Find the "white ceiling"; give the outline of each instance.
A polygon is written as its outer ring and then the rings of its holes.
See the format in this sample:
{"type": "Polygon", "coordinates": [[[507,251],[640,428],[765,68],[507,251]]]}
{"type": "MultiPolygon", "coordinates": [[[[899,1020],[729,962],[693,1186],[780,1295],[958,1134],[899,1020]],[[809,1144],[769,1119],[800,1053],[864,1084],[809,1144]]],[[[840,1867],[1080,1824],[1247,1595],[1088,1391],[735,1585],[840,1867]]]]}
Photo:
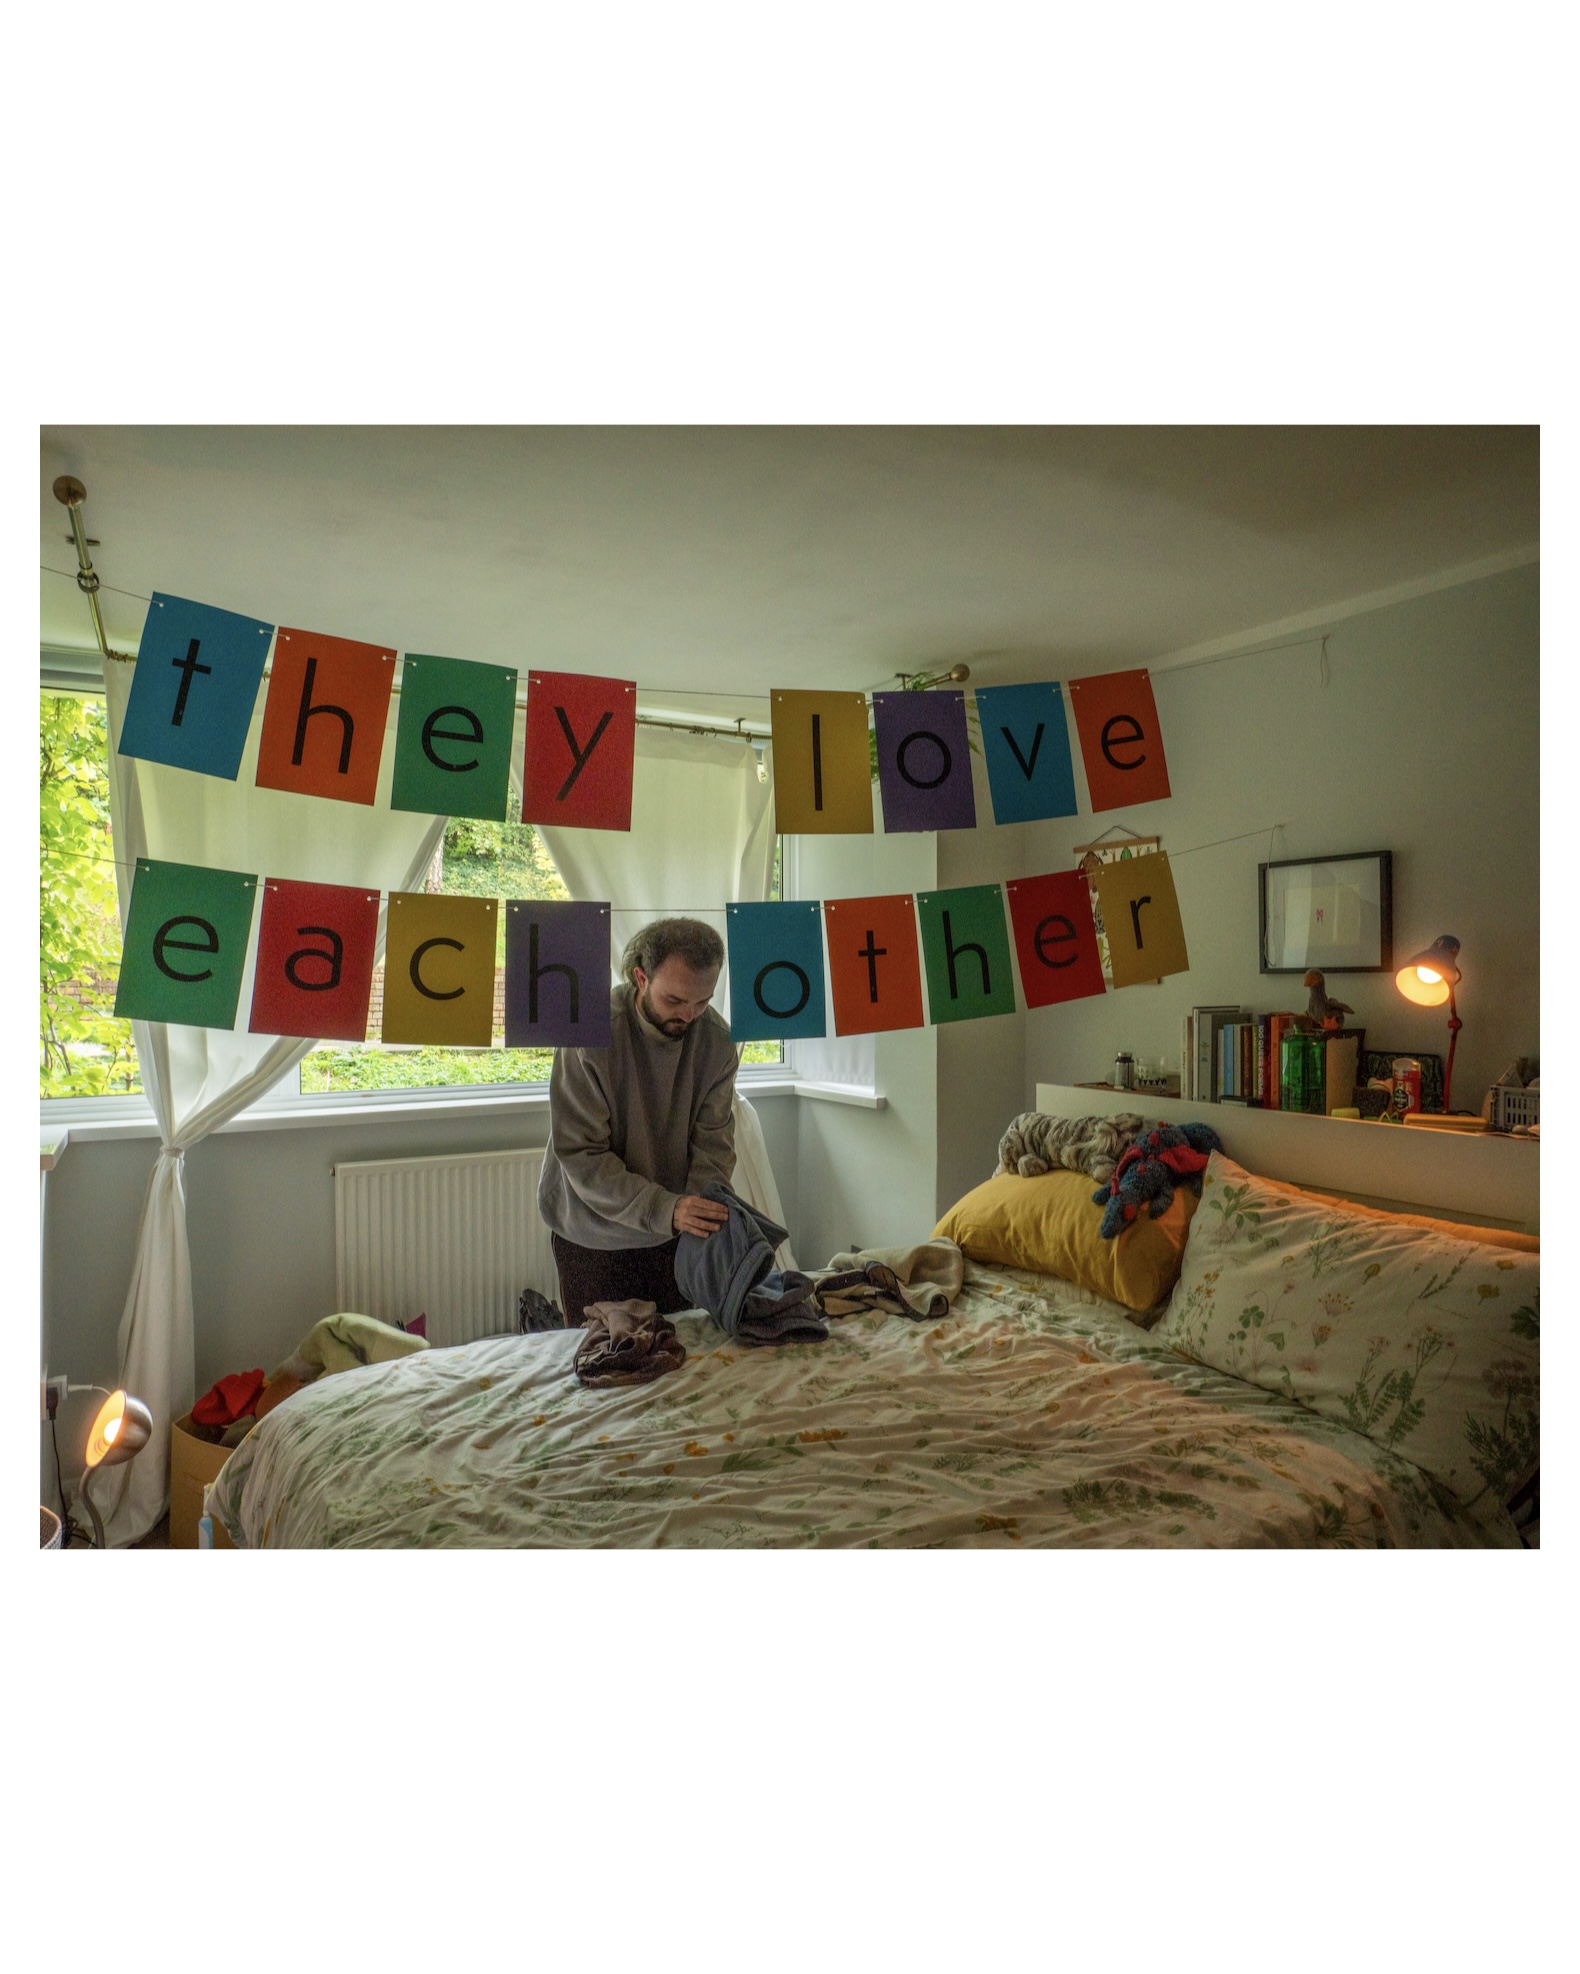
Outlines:
{"type": "Polygon", "coordinates": [[[55,426],[42,430],[42,565],[42,618],[44,645],[92,647],[88,610],[73,581],[68,518],[49,490],[60,472],[81,478],[111,643],[135,650],[147,595],[156,588],[276,621],[426,653],[636,678],[650,706],[680,692],[714,691],[746,714],[772,685],[875,687],[894,675],[970,658],[978,681],[1074,675],[1140,662],[1537,544],[1540,531],[1536,428],[163,428],[55,426]]]}

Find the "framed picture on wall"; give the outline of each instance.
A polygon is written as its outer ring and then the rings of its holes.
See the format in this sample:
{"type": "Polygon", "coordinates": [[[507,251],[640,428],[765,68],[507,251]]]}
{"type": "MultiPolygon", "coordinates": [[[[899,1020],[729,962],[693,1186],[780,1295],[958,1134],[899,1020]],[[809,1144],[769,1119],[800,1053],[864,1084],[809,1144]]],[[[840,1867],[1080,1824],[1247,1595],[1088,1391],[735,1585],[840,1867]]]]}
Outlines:
{"type": "Polygon", "coordinates": [[[1303,973],[1312,967],[1327,972],[1392,972],[1392,898],[1391,851],[1260,864],[1260,970],[1264,973],[1303,973]]]}

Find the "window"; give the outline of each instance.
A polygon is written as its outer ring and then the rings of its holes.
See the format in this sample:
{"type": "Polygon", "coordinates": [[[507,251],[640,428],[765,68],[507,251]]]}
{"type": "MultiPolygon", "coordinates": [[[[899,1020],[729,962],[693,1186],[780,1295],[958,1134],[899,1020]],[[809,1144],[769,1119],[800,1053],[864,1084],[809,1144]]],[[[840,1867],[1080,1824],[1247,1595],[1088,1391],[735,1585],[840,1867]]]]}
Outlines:
{"type": "Polygon", "coordinates": [[[46,1098],[132,1095],[142,1090],[130,1022],[112,1014],[122,951],[110,827],[105,704],[102,697],[48,692],[41,695],[40,763],[40,1094],[46,1098]]]}
{"type": "MultiPolygon", "coordinates": [[[[504,1049],[504,919],[501,913],[497,940],[493,1046],[469,1049],[384,1044],[381,1040],[383,966],[375,968],[367,1039],[363,1045],[325,1044],[314,1049],[299,1066],[302,1094],[548,1082],[552,1066],[552,1049],[504,1049]]],[[[458,818],[452,819],[422,888],[432,892],[501,898],[559,900],[570,896],[534,825],[458,818]]],[[[784,1061],[782,1043],[765,1040],[744,1045],[743,1067],[778,1066],[784,1061]]],[[[780,846],[776,844],[772,897],[779,897],[780,846]]]]}
{"type": "MultiPolygon", "coordinates": [[[[504,915],[501,911],[497,933],[493,1047],[469,1049],[383,1044],[380,1039],[384,967],[375,967],[366,1042],[362,1045],[325,1044],[315,1048],[300,1064],[300,1088],[305,1095],[335,1092],[548,1082],[554,1053],[549,1049],[504,1050],[504,915]]],[[[429,892],[508,899],[563,900],[569,895],[534,825],[453,818],[422,887],[429,892]]]]}
{"type": "MultiPolygon", "coordinates": [[[[106,704],[99,693],[44,691],[41,698],[40,1094],[44,1099],[142,1096],[131,1022],[112,1014],[122,950],[110,825],[106,704]]],[[[492,1047],[472,1049],[387,1045],[381,1041],[383,965],[375,969],[366,1040],[360,1044],[327,1043],[314,1048],[266,1104],[303,1095],[547,1083],[554,1058],[550,1049],[507,1050],[503,1048],[504,917],[500,914],[492,1047]]],[[[423,886],[431,891],[500,898],[555,900],[569,895],[536,828],[529,824],[452,818],[423,886]]],[[[780,1042],[752,1042],[743,1049],[743,1067],[768,1068],[785,1061],[780,1042]]],[[[781,896],[782,844],[777,844],[771,896],[781,896]]]]}

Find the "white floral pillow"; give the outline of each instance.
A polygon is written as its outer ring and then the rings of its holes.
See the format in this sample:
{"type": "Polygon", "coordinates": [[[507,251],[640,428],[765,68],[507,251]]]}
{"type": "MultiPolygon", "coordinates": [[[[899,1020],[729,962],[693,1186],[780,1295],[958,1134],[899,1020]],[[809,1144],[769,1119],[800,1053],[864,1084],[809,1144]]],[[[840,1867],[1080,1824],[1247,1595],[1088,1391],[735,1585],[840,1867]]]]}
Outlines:
{"type": "Polygon", "coordinates": [[[1153,1335],[1189,1358],[1286,1396],[1399,1452],[1447,1487],[1467,1507],[1494,1518],[1537,1468],[1539,1444],[1539,1257],[1423,1229],[1266,1184],[1217,1152],[1210,1158],[1174,1296],[1153,1335]]]}

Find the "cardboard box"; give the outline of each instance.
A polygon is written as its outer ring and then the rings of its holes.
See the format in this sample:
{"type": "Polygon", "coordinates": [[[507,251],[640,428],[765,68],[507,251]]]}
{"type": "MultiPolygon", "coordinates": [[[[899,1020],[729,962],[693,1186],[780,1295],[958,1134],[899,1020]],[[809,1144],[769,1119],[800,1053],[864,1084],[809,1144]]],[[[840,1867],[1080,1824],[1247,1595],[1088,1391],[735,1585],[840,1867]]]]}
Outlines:
{"type": "MultiPolygon", "coordinates": [[[[171,1425],[171,1449],[169,1547],[197,1549],[204,1486],[216,1479],[233,1449],[206,1441],[191,1431],[190,1413],[171,1425]]],[[[216,1527],[216,1547],[222,1532],[216,1527]]]]}

